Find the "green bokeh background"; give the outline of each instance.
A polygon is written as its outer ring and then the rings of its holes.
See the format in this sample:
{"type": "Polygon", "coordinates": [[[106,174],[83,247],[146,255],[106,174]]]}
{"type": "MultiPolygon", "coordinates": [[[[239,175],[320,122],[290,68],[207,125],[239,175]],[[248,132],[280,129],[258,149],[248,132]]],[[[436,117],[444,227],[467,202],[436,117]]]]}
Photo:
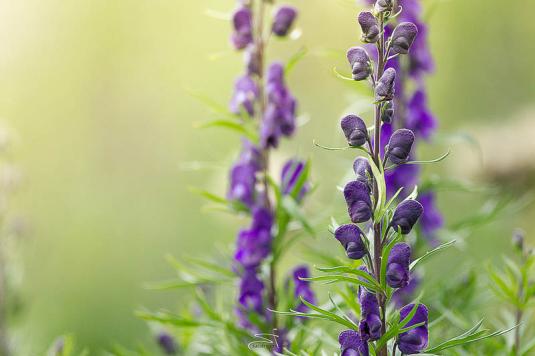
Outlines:
{"type": "MultiPolygon", "coordinates": [[[[117,342],[129,347],[149,339],[149,329],[132,314],[138,306],[174,308],[183,294],[144,291],[142,283],[172,276],[163,255],[204,254],[232,241],[240,223],[226,216],[202,212],[203,201],[189,192],[189,186],[200,186],[223,195],[225,190],[225,168],[230,164],[239,146],[236,136],[220,130],[197,130],[193,123],[214,117],[187,92],[199,90],[223,105],[228,101],[233,80],[242,71],[242,58],[228,48],[229,24],[206,13],[226,13],[235,6],[232,0],[27,0],[0,2],[0,116],[17,134],[14,158],[26,176],[24,186],[15,203],[17,211],[23,212],[31,226],[31,236],[22,244],[25,279],[21,290],[25,306],[16,331],[26,355],[41,354],[56,336],[68,332],[75,333],[80,343],[96,351],[117,342]],[[208,168],[192,172],[190,162],[208,163],[208,168]]],[[[490,0],[423,0],[430,20],[430,37],[438,71],[428,80],[431,105],[439,118],[442,132],[476,131],[506,123],[518,113],[535,104],[535,48],[532,44],[535,37],[535,2],[490,0]]],[[[313,159],[313,179],[320,184],[317,193],[311,198],[308,211],[320,221],[334,209],[344,209],[335,187],[346,171],[350,156],[341,157],[313,148],[312,139],[318,138],[327,143],[339,143],[338,118],[356,95],[332,75],[332,67],[346,68],[343,59],[322,55],[332,49],[342,51],[358,42],[359,32],[355,19],[358,7],[350,0],[291,0],[300,10],[299,27],[304,31],[299,41],[276,41],[269,53],[270,58],[285,60],[304,45],[310,52],[290,75],[289,84],[300,102],[301,113],[307,113],[311,121],[300,129],[294,141],[284,143],[275,161],[280,163],[283,157],[297,154],[313,159]]],[[[481,230],[471,239],[465,256],[480,261],[498,255],[507,245],[511,229],[519,224],[534,235],[533,209],[526,209],[514,217],[503,219],[481,230]]],[[[451,220],[465,213],[458,208],[477,209],[479,200],[448,193],[440,195],[440,203],[451,220]]],[[[454,146],[451,158],[438,170],[443,173],[456,172],[467,145],[454,146]]],[[[449,260],[442,259],[442,272],[449,260]]]]}

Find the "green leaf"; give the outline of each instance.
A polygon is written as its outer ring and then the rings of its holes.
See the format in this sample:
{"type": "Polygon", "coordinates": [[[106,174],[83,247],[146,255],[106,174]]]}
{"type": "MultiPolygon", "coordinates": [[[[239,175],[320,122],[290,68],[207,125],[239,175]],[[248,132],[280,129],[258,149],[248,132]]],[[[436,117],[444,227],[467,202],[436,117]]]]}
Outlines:
{"type": "Polygon", "coordinates": [[[324,272],[335,272],[352,274],[364,279],[370,284],[374,285],[375,290],[381,290],[381,287],[377,281],[370,274],[358,269],[346,266],[338,266],[334,267],[314,267],[318,270],[324,272]]]}
{"type": "Polygon", "coordinates": [[[429,160],[409,161],[402,163],[398,165],[388,166],[390,167],[385,168],[385,170],[389,170],[395,168],[400,165],[409,165],[413,164],[417,165],[430,164],[437,163],[443,160],[448,157],[452,150],[448,150],[446,153],[439,157],[435,159],[429,160]]]}
{"type": "Polygon", "coordinates": [[[228,119],[216,119],[207,121],[194,124],[194,128],[210,128],[215,127],[224,128],[238,133],[245,136],[254,142],[258,141],[258,137],[256,133],[250,131],[244,123],[239,121],[228,119]]]}
{"type": "Polygon", "coordinates": [[[335,67],[334,66],[332,70],[334,74],[334,75],[339,78],[344,80],[354,82],[355,80],[351,77],[349,77],[338,72],[337,68],[335,67]]]}
{"type": "Polygon", "coordinates": [[[334,283],[345,282],[355,284],[366,288],[374,292],[380,292],[375,285],[361,280],[356,278],[352,278],[344,275],[328,275],[326,276],[322,276],[306,278],[299,278],[304,281],[309,281],[313,282],[322,281],[326,282],[328,284],[334,283]]]}
{"type": "Polygon", "coordinates": [[[205,95],[201,93],[190,90],[185,90],[189,95],[196,99],[207,107],[210,111],[223,117],[230,119],[236,119],[237,115],[230,112],[225,106],[221,105],[212,99],[205,95]]]}
{"type": "Polygon", "coordinates": [[[416,266],[417,265],[427,258],[455,244],[456,240],[452,240],[452,241],[447,242],[440,245],[434,249],[425,253],[424,255],[420,257],[413,261],[410,265],[410,270],[412,271],[416,266]]]}
{"type": "Polygon", "coordinates": [[[285,67],[285,73],[286,75],[291,72],[291,71],[295,66],[298,63],[307,55],[308,51],[309,50],[305,47],[301,47],[287,62],[287,63],[285,67]]]}
{"type": "Polygon", "coordinates": [[[182,316],[165,312],[160,312],[154,313],[143,311],[138,311],[134,314],[141,319],[148,321],[152,321],[157,322],[164,324],[171,325],[179,327],[192,327],[194,328],[204,326],[216,326],[215,322],[196,320],[182,317],[182,316]]]}
{"type": "Polygon", "coordinates": [[[380,279],[380,284],[383,290],[387,291],[386,277],[386,273],[388,261],[388,258],[391,250],[396,243],[401,239],[402,235],[399,231],[396,236],[383,248],[381,260],[380,279]]]}
{"type": "Polygon", "coordinates": [[[300,209],[300,208],[296,201],[292,197],[288,196],[284,196],[282,199],[282,206],[289,216],[290,216],[297,221],[299,221],[303,227],[311,236],[315,237],[316,235],[314,230],[300,209]]]}

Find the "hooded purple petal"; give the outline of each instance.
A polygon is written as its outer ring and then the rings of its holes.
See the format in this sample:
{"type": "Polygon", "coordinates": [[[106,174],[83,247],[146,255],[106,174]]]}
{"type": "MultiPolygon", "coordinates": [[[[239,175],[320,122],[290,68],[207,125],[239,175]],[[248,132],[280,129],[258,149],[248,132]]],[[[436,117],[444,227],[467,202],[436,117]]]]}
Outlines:
{"type": "Polygon", "coordinates": [[[408,234],[416,223],[423,212],[423,207],[418,201],[414,200],[405,200],[398,205],[395,211],[391,221],[390,226],[397,232],[400,228],[402,234],[408,234]]]}
{"type": "Polygon", "coordinates": [[[347,184],[344,189],[344,195],[348,208],[348,212],[352,222],[357,223],[365,222],[369,220],[372,216],[372,204],[367,185],[359,181],[354,181],[347,184]]]}
{"type": "Polygon", "coordinates": [[[274,16],[272,27],[272,31],[275,35],[283,37],[287,35],[293,24],[297,16],[297,10],[293,7],[285,5],[287,6],[282,6],[277,9],[274,16]]]}
{"type": "MultiPolygon", "coordinates": [[[[426,306],[422,304],[419,304],[415,314],[411,320],[405,325],[408,327],[421,323],[425,323],[424,324],[399,335],[397,341],[399,350],[405,354],[417,354],[424,350],[428,344],[428,311],[426,306]]],[[[410,304],[400,309],[400,314],[401,320],[407,317],[414,307],[414,304],[410,304]]]]}
{"type": "Polygon", "coordinates": [[[368,133],[366,125],[364,121],[359,117],[355,115],[348,115],[341,119],[341,127],[347,140],[349,145],[355,147],[364,145],[367,141],[368,137],[368,133]]]}
{"type": "Polygon", "coordinates": [[[357,225],[349,224],[345,225],[342,225],[336,229],[334,234],[336,239],[340,242],[346,251],[348,258],[356,260],[360,259],[366,255],[367,251],[366,247],[362,239],[363,233],[357,225]]]}
{"type": "Polygon", "coordinates": [[[411,149],[415,139],[414,135],[412,131],[407,129],[399,129],[394,132],[391,137],[389,141],[388,145],[385,149],[387,153],[385,153],[390,161],[395,164],[401,164],[407,162],[408,159],[411,152],[411,149]]]}
{"type": "Polygon", "coordinates": [[[386,280],[389,286],[393,288],[402,288],[408,285],[410,275],[409,270],[411,251],[411,249],[409,245],[405,243],[399,243],[394,245],[389,255],[388,259],[386,275],[386,280]]]}
{"type": "Polygon", "coordinates": [[[358,332],[351,330],[346,330],[341,333],[340,334],[338,339],[340,344],[341,352],[341,356],[369,356],[369,350],[368,346],[367,341],[363,340],[358,332]]]}

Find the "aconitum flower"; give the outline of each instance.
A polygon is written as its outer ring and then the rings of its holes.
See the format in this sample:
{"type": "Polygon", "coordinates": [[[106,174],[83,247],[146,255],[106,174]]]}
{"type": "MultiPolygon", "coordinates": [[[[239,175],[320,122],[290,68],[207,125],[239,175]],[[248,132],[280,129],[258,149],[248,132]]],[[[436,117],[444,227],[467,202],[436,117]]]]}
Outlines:
{"type": "Polygon", "coordinates": [[[414,23],[408,22],[402,22],[396,26],[393,33],[391,37],[391,49],[394,54],[407,54],[417,35],[418,29],[414,23]]]}
{"type": "Polygon", "coordinates": [[[347,225],[342,225],[337,228],[334,233],[335,237],[341,244],[344,248],[347,254],[348,258],[356,260],[363,258],[367,254],[367,250],[365,245],[362,239],[363,233],[357,225],[349,224],[345,224],[347,225]]]}
{"type": "Polygon", "coordinates": [[[261,69],[261,63],[260,52],[255,44],[250,44],[247,48],[244,54],[244,60],[248,75],[260,75],[261,69]]]}
{"type": "MultiPolygon", "coordinates": [[[[292,193],[296,185],[299,181],[303,175],[305,166],[305,162],[293,159],[289,159],[284,165],[282,169],[281,178],[281,190],[282,194],[287,195],[292,193]]],[[[297,195],[298,200],[301,200],[309,189],[308,183],[304,183],[297,195]]]]}
{"type": "Polygon", "coordinates": [[[407,129],[399,129],[394,132],[391,137],[388,144],[385,148],[385,155],[392,163],[397,164],[401,164],[406,163],[409,157],[413,143],[414,143],[415,137],[412,131],[407,129]]]}
{"type": "Polygon", "coordinates": [[[409,101],[407,106],[406,127],[411,130],[417,135],[419,135],[425,139],[429,138],[436,128],[437,124],[436,119],[428,107],[426,94],[422,88],[416,90],[409,101]]]}
{"type": "Polygon", "coordinates": [[[410,194],[418,183],[419,179],[420,166],[413,164],[406,164],[396,167],[395,169],[387,171],[385,174],[385,179],[387,187],[387,197],[391,197],[399,190],[397,189],[403,188],[398,197],[402,199],[410,194]]]}
{"type": "Polygon", "coordinates": [[[369,352],[368,345],[367,341],[363,340],[358,332],[353,330],[346,330],[341,332],[338,339],[340,344],[341,352],[341,356],[369,356],[369,352]]]}
{"type": "Polygon", "coordinates": [[[388,100],[392,100],[394,93],[394,86],[396,75],[396,70],[393,68],[387,68],[377,82],[375,91],[376,99],[381,101],[388,100]]]}
{"type": "MultiPolygon", "coordinates": [[[[412,319],[404,327],[409,327],[423,322],[424,324],[399,335],[397,340],[397,344],[400,351],[405,354],[417,354],[423,351],[428,346],[428,310],[426,306],[420,303],[416,308],[417,308],[416,312],[412,319]]],[[[400,310],[400,318],[402,320],[408,316],[414,307],[414,304],[408,304],[400,310]]]]}
{"type": "Polygon", "coordinates": [[[401,234],[408,234],[416,223],[423,212],[423,207],[418,201],[410,199],[412,200],[406,200],[400,203],[397,207],[392,218],[390,225],[395,231],[401,230],[401,234]]]}
{"type": "Polygon", "coordinates": [[[287,35],[294,22],[297,15],[297,10],[293,7],[285,5],[287,6],[282,6],[277,9],[274,16],[272,27],[272,32],[277,36],[283,37],[287,35]]]}
{"type": "Polygon", "coordinates": [[[359,181],[353,181],[344,186],[344,195],[348,208],[348,212],[352,222],[357,223],[365,222],[369,220],[372,216],[372,204],[367,185],[359,181]]]}
{"type": "Polygon", "coordinates": [[[245,269],[241,278],[239,289],[239,295],[238,299],[239,305],[237,309],[237,313],[240,318],[240,325],[245,328],[252,328],[252,324],[248,321],[248,314],[251,312],[255,312],[260,315],[262,315],[264,310],[263,305],[263,297],[264,283],[258,278],[255,267],[245,269]]]}
{"type": "Polygon", "coordinates": [[[237,246],[235,256],[236,261],[246,268],[251,268],[256,267],[268,256],[271,251],[271,247],[272,239],[271,230],[273,219],[271,212],[265,208],[258,207],[253,210],[252,218],[253,217],[251,228],[240,231],[237,241],[237,246]]]}
{"type": "Polygon", "coordinates": [[[231,37],[231,41],[236,49],[243,49],[253,42],[252,16],[252,12],[248,7],[242,6],[235,11],[232,18],[233,25],[234,31],[231,37]]]}
{"type": "Polygon", "coordinates": [[[234,87],[234,93],[230,103],[230,111],[235,114],[239,114],[244,110],[250,117],[254,116],[254,108],[255,102],[259,95],[259,90],[257,85],[255,81],[248,75],[244,75],[236,80],[234,87]]]}
{"type": "Polygon", "coordinates": [[[299,303],[295,310],[299,312],[308,312],[308,307],[304,303],[300,302],[300,298],[312,304],[315,304],[315,295],[312,289],[311,290],[310,282],[302,280],[304,278],[310,278],[310,273],[308,267],[305,265],[296,267],[293,271],[293,279],[295,287],[295,291],[294,294],[296,299],[299,303]]]}
{"type": "Polygon", "coordinates": [[[231,169],[230,176],[230,187],[227,196],[229,200],[238,201],[251,208],[255,201],[256,187],[257,178],[256,177],[257,172],[262,169],[262,161],[261,154],[258,148],[248,141],[244,139],[243,144],[242,152],[238,160],[231,169]]]}
{"type": "Polygon", "coordinates": [[[370,75],[372,70],[370,60],[368,55],[365,49],[361,47],[351,47],[347,52],[347,58],[349,62],[352,69],[353,79],[357,81],[366,79],[370,75]]]}
{"type": "Polygon", "coordinates": [[[361,319],[359,323],[359,331],[363,340],[378,340],[381,336],[382,325],[379,306],[377,298],[375,294],[368,291],[366,288],[360,287],[358,295],[359,302],[361,309],[361,319]]]}
{"type": "Polygon", "coordinates": [[[369,162],[366,158],[362,157],[357,157],[354,162],[353,167],[354,172],[356,176],[356,180],[361,182],[365,184],[371,192],[373,181],[373,175],[371,167],[369,162]]]}
{"type": "Polygon", "coordinates": [[[162,331],[156,337],[158,345],[159,345],[161,350],[167,355],[176,355],[178,351],[178,348],[175,340],[172,335],[164,331],[162,331]]]}
{"type": "Polygon", "coordinates": [[[347,140],[349,145],[354,147],[361,146],[367,142],[368,138],[368,134],[367,127],[364,121],[359,117],[355,115],[346,115],[341,121],[341,127],[347,140]]]}
{"type": "Polygon", "coordinates": [[[393,288],[402,288],[408,285],[410,272],[409,271],[411,249],[409,245],[405,243],[399,243],[394,245],[388,257],[388,261],[386,275],[386,280],[389,286],[393,288]]]}
{"type": "Polygon", "coordinates": [[[424,235],[429,238],[433,238],[434,233],[443,226],[444,223],[442,215],[438,209],[435,202],[435,193],[431,191],[427,191],[419,195],[419,200],[423,207],[424,211],[421,217],[420,222],[420,226],[424,235]]]}
{"type": "Polygon", "coordinates": [[[360,13],[358,17],[358,23],[360,24],[362,31],[362,36],[361,38],[363,42],[370,43],[375,43],[379,38],[380,31],[378,23],[376,17],[370,12],[366,11],[360,13]]]}

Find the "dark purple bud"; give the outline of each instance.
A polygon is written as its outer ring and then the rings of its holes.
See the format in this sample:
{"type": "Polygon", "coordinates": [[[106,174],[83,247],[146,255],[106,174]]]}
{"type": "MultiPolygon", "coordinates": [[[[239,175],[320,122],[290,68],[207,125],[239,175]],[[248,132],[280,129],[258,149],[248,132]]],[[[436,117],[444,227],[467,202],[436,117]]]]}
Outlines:
{"type": "Polygon", "coordinates": [[[389,255],[388,260],[386,275],[386,280],[389,286],[393,288],[402,288],[408,285],[410,272],[409,271],[411,249],[409,245],[405,243],[399,243],[394,245],[389,255]]]}
{"type": "Polygon", "coordinates": [[[393,54],[407,54],[416,37],[418,33],[418,28],[414,23],[408,22],[402,22],[395,28],[391,38],[391,47],[393,54]]]}
{"type": "Polygon", "coordinates": [[[361,27],[362,31],[362,36],[361,38],[363,42],[370,43],[376,43],[379,37],[380,31],[377,20],[374,15],[370,12],[361,12],[358,17],[358,21],[361,27]]]}
{"type": "Polygon", "coordinates": [[[393,6],[393,0],[377,0],[374,7],[375,12],[378,13],[389,11],[391,11],[393,6]]]}
{"type": "Polygon", "coordinates": [[[255,208],[253,211],[253,218],[251,226],[249,229],[240,231],[237,241],[237,246],[234,259],[246,268],[256,268],[271,252],[271,245],[272,239],[271,230],[273,219],[271,212],[264,208],[255,208]]]}
{"type": "Polygon", "coordinates": [[[401,234],[408,234],[416,223],[423,212],[423,207],[418,201],[414,200],[405,200],[398,205],[395,211],[391,221],[390,226],[396,231],[401,230],[401,234]]]}
{"type": "MultiPolygon", "coordinates": [[[[417,308],[416,312],[412,319],[404,327],[409,327],[423,322],[424,324],[399,335],[397,341],[399,350],[404,354],[417,354],[423,351],[428,346],[428,310],[426,306],[420,303],[416,308],[417,308]]],[[[408,316],[414,307],[414,304],[408,304],[400,310],[400,319],[402,320],[408,316]]]]}
{"type": "Polygon", "coordinates": [[[387,68],[377,83],[375,89],[376,100],[381,101],[392,100],[394,93],[394,86],[396,75],[396,69],[389,67],[391,68],[387,68]]]}
{"type": "Polygon", "coordinates": [[[175,340],[172,335],[166,332],[161,331],[157,336],[157,340],[158,344],[163,352],[167,355],[176,355],[177,353],[177,346],[175,340]]]}
{"type": "Polygon", "coordinates": [[[341,121],[341,127],[347,140],[349,145],[354,147],[361,146],[367,142],[368,137],[368,133],[366,125],[364,121],[359,117],[355,115],[346,115],[341,121]]]}
{"type": "Polygon", "coordinates": [[[381,112],[381,118],[382,122],[388,124],[392,123],[392,122],[394,115],[394,102],[392,101],[387,101],[382,105],[381,112]]]}
{"type": "MultiPolygon", "coordinates": [[[[282,169],[281,180],[281,191],[283,195],[291,194],[300,178],[304,172],[305,162],[300,161],[293,159],[286,162],[282,169]]],[[[300,191],[297,195],[298,200],[301,200],[309,189],[309,186],[306,182],[302,187],[300,191]]]]}
{"type": "Polygon", "coordinates": [[[232,35],[231,40],[233,44],[236,49],[242,49],[246,47],[253,42],[252,23],[252,13],[250,9],[246,6],[242,6],[234,12],[232,19],[234,30],[232,35]]]}
{"type": "Polygon", "coordinates": [[[338,339],[340,344],[341,356],[369,356],[369,352],[368,345],[367,341],[363,340],[358,332],[353,330],[346,330],[341,332],[338,339]]]}
{"type": "Polygon", "coordinates": [[[371,189],[373,175],[371,167],[369,162],[366,158],[362,157],[357,157],[354,162],[353,167],[357,180],[367,185],[371,192],[371,189]]]}
{"type": "Polygon", "coordinates": [[[381,337],[382,321],[381,323],[379,304],[376,295],[361,287],[358,294],[359,303],[361,307],[361,319],[359,323],[359,328],[360,334],[363,340],[377,340],[381,337]]]}
{"type": "Polygon", "coordinates": [[[355,260],[361,259],[366,255],[367,251],[366,247],[362,239],[363,233],[357,225],[349,224],[345,224],[347,225],[342,225],[337,228],[334,234],[336,239],[339,241],[346,251],[348,258],[355,260]]]}
{"type": "Polygon", "coordinates": [[[288,6],[280,6],[276,11],[274,17],[272,28],[272,32],[277,36],[286,36],[291,28],[297,16],[297,11],[294,7],[288,6]]]}
{"type": "Polygon", "coordinates": [[[248,75],[256,74],[254,75],[260,75],[261,68],[261,62],[260,53],[257,46],[252,44],[247,47],[244,57],[248,75]]]}
{"type": "Polygon", "coordinates": [[[365,222],[369,220],[372,216],[372,205],[369,190],[366,184],[359,181],[353,181],[344,186],[344,195],[348,208],[348,212],[352,222],[357,223],[365,222]]]}
{"type": "Polygon", "coordinates": [[[353,79],[357,81],[363,80],[367,78],[371,73],[371,67],[369,57],[365,49],[361,47],[351,47],[347,52],[347,58],[349,62],[352,69],[353,79]]]}
{"type": "Polygon", "coordinates": [[[394,132],[391,137],[388,144],[385,148],[385,155],[392,163],[397,164],[402,164],[408,161],[412,146],[414,142],[415,137],[412,131],[407,129],[399,129],[394,132]]]}
{"type": "Polygon", "coordinates": [[[230,111],[235,114],[239,114],[244,110],[251,118],[254,114],[254,108],[255,102],[259,95],[259,90],[257,84],[250,76],[246,75],[237,79],[234,86],[234,93],[230,103],[230,111]]]}
{"type": "Polygon", "coordinates": [[[239,304],[236,310],[238,316],[240,320],[240,325],[245,328],[253,330],[254,326],[248,319],[249,313],[254,312],[260,315],[262,315],[264,311],[263,302],[263,294],[264,286],[263,282],[259,279],[255,268],[246,268],[243,273],[240,283],[238,301],[239,304]]]}

